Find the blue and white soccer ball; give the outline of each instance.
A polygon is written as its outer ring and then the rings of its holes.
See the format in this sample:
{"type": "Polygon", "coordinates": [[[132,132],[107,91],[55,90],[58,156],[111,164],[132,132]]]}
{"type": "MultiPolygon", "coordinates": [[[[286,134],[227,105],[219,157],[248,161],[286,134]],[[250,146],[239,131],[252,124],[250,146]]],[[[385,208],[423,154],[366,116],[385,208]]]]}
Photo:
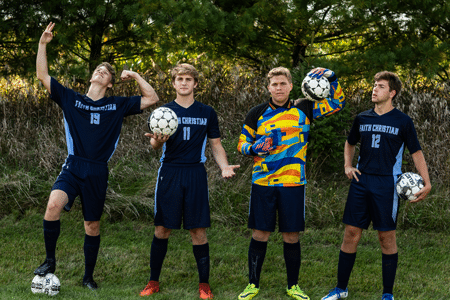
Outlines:
{"type": "Polygon", "coordinates": [[[330,83],[327,78],[323,76],[318,79],[314,77],[311,77],[309,73],[308,73],[303,80],[301,86],[302,91],[305,97],[313,101],[318,101],[322,100],[330,95],[330,83]]]}
{"type": "Polygon", "coordinates": [[[35,294],[41,293],[53,296],[58,294],[60,290],[60,282],[57,276],[51,273],[49,273],[44,276],[41,276],[37,275],[33,278],[31,286],[31,291],[35,294]]]}
{"type": "Polygon", "coordinates": [[[176,113],[172,109],[165,107],[159,107],[152,112],[148,119],[148,126],[149,130],[153,133],[160,133],[171,136],[175,133],[178,127],[178,119],[176,113]]]}
{"type": "Polygon", "coordinates": [[[398,179],[396,185],[396,190],[399,197],[405,200],[414,200],[417,198],[413,195],[421,190],[424,186],[423,179],[419,174],[408,172],[402,174],[398,179]]]}

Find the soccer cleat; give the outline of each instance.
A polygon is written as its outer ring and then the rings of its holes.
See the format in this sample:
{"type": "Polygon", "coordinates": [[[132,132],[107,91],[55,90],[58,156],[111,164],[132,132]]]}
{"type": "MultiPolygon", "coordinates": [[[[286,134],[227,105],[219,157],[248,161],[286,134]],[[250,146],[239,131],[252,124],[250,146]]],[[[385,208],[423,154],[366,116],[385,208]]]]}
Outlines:
{"type": "Polygon", "coordinates": [[[56,268],[56,261],[57,260],[53,259],[46,258],[46,259],[34,272],[35,275],[44,276],[49,273],[54,273],[56,268]]]}
{"type": "Polygon", "coordinates": [[[386,293],[382,295],[382,300],[394,300],[394,296],[392,294],[386,293]]]}
{"type": "Polygon", "coordinates": [[[302,291],[298,285],[293,285],[289,290],[289,287],[286,291],[288,295],[295,299],[300,300],[310,300],[310,298],[302,291]]]}
{"type": "Polygon", "coordinates": [[[97,290],[98,286],[96,282],[94,281],[92,277],[90,277],[86,279],[83,279],[82,285],[84,286],[82,287],[86,287],[90,290],[93,291],[97,290]]]}
{"type": "Polygon", "coordinates": [[[238,299],[243,300],[249,300],[256,296],[258,294],[259,290],[259,288],[256,288],[255,284],[250,284],[250,282],[243,292],[239,295],[238,299]]]}
{"type": "Polygon", "coordinates": [[[148,296],[152,294],[156,293],[160,291],[159,287],[159,283],[158,281],[154,281],[150,280],[144,289],[140,292],[140,296],[148,296]]]}
{"type": "Polygon", "coordinates": [[[213,299],[213,295],[211,291],[210,287],[208,283],[199,283],[199,291],[200,299],[213,299]]]}
{"type": "Polygon", "coordinates": [[[330,293],[321,299],[322,300],[335,300],[343,298],[346,298],[348,295],[348,288],[347,288],[344,290],[341,289],[337,287],[333,289],[328,292],[330,293]]]}

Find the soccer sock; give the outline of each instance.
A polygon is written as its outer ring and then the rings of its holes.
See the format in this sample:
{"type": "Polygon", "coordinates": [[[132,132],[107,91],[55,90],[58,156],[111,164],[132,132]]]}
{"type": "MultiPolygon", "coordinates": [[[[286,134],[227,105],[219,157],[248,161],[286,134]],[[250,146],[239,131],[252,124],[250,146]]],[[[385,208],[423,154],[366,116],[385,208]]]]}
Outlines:
{"type": "Polygon", "coordinates": [[[200,245],[193,245],[193,251],[195,259],[196,259],[199,276],[199,283],[209,283],[210,267],[209,245],[207,242],[206,244],[200,245]]]}
{"type": "Polygon", "coordinates": [[[267,248],[267,242],[257,241],[252,238],[250,244],[248,254],[249,276],[249,284],[255,284],[255,287],[259,288],[259,283],[262,266],[264,261],[267,248]]]}
{"type": "Polygon", "coordinates": [[[168,246],[168,239],[160,239],[155,236],[154,235],[151,247],[150,256],[150,280],[155,281],[159,281],[159,279],[164,259],[166,255],[168,246]]]}
{"type": "Polygon", "coordinates": [[[396,254],[386,255],[388,254],[382,254],[382,266],[383,288],[383,294],[386,293],[393,294],[393,289],[396,273],[398,261],[398,253],[394,253],[396,254]]]}
{"type": "Polygon", "coordinates": [[[339,255],[338,270],[338,280],[337,287],[343,290],[347,288],[348,283],[356,257],[356,252],[354,253],[348,253],[344,252],[341,250],[339,255]]]}
{"type": "Polygon", "coordinates": [[[56,246],[58,237],[59,237],[60,231],[60,220],[52,221],[48,221],[44,219],[43,222],[44,238],[46,253],[46,257],[50,259],[55,259],[56,246]]]}
{"type": "Polygon", "coordinates": [[[288,288],[290,288],[298,283],[299,272],[301,263],[301,248],[299,242],[295,243],[288,243],[284,242],[284,256],[286,267],[287,272],[287,276],[288,288]]]}
{"type": "Polygon", "coordinates": [[[88,278],[92,278],[98,255],[100,244],[100,235],[96,236],[92,236],[85,234],[84,247],[83,246],[85,258],[85,273],[83,279],[83,280],[87,280],[88,278]]]}

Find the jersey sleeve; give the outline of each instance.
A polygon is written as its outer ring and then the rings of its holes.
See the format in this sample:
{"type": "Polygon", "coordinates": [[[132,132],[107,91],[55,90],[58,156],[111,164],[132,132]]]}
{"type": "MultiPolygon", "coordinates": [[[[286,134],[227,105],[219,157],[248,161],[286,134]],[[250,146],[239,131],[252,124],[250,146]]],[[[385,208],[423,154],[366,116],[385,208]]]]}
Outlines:
{"type": "Polygon", "coordinates": [[[210,119],[209,117],[207,132],[207,137],[210,139],[220,138],[220,131],[219,127],[218,118],[217,114],[214,109],[211,108],[210,119]]]}
{"type": "Polygon", "coordinates": [[[334,92],[331,93],[331,97],[324,99],[320,101],[314,102],[313,109],[313,119],[316,119],[322,117],[328,116],[337,112],[341,110],[345,107],[346,102],[345,100],[345,96],[339,82],[337,82],[337,86],[334,92]]]}
{"type": "Polygon", "coordinates": [[[407,120],[406,125],[405,135],[404,137],[405,143],[410,153],[412,154],[422,149],[418,140],[417,133],[414,125],[412,120],[409,116],[408,118],[408,122],[407,120]]]}
{"type": "Polygon", "coordinates": [[[239,139],[237,150],[242,154],[246,156],[253,156],[257,155],[250,149],[256,140],[257,123],[260,116],[267,106],[267,103],[257,106],[250,110],[245,119],[244,122],[239,139]]]}
{"type": "Polygon", "coordinates": [[[124,101],[125,101],[124,114],[125,117],[128,116],[142,113],[143,112],[140,108],[141,102],[141,96],[133,96],[129,97],[123,97],[124,101]]]}
{"type": "Polygon", "coordinates": [[[63,106],[63,99],[65,99],[69,89],[60,84],[55,78],[51,77],[50,90],[51,88],[50,98],[61,107],[63,106]]]}
{"type": "Polygon", "coordinates": [[[354,120],[351,129],[347,138],[347,142],[351,145],[355,145],[359,142],[360,138],[359,124],[359,120],[358,115],[354,120]]]}

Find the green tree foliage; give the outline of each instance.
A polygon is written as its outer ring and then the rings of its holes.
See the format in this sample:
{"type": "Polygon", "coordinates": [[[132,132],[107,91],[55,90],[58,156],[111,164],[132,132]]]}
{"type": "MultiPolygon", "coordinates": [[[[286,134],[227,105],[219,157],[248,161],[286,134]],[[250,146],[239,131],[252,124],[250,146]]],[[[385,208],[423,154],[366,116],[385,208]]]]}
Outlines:
{"type": "Polygon", "coordinates": [[[335,51],[329,47],[330,52],[326,53],[322,52],[322,45],[342,40],[348,40],[350,36],[366,28],[363,16],[357,15],[348,16],[348,8],[352,3],[338,0],[320,1],[251,0],[239,1],[227,1],[219,0],[213,1],[201,0],[199,1],[162,1],[162,10],[167,13],[159,15],[158,21],[169,24],[177,35],[183,34],[193,38],[198,42],[194,45],[198,51],[213,51],[220,56],[226,56],[239,59],[251,64],[260,69],[269,68],[275,64],[279,64],[294,67],[307,61],[313,57],[325,55],[329,56],[352,50],[347,41],[347,49],[340,48],[335,51]]]}
{"type": "Polygon", "coordinates": [[[398,0],[397,9],[405,15],[404,26],[406,33],[404,36],[406,40],[403,52],[407,54],[407,60],[405,64],[412,72],[422,74],[429,78],[435,75],[443,81],[449,83],[450,79],[449,67],[450,47],[449,41],[450,37],[450,1],[446,0],[435,1],[425,0],[417,1],[419,0],[398,0]]]}
{"type": "Polygon", "coordinates": [[[49,56],[58,62],[60,73],[81,74],[87,67],[91,71],[99,61],[105,60],[120,65],[127,64],[143,70],[159,65],[162,69],[183,59],[191,60],[205,53],[212,59],[219,61],[230,58],[235,62],[252,66],[263,74],[275,66],[310,68],[314,66],[323,66],[334,70],[342,77],[350,78],[356,82],[369,78],[379,70],[388,69],[412,76],[420,75],[445,81],[449,80],[450,72],[448,60],[449,50],[449,0],[379,0],[146,0],[134,1],[118,0],[37,0],[3,1],[0,22],[0,68],[3,73],[24,73],[34,69],[34,54],[38,38],[48,21],[57,22],[55,41],[50,48],[49,56]]]}
{"type": "Polygon", "coordinates": [[[90,74],[97,64],[103,61],[108,61],[112,63],[138,57],[148,56],[153,53],[155,42],[158,38],[157,32],[154,28],[149,12],[155,9],[155,4],[150,0],[136,1],[116,0],[112,1],[104,0],[26,0],[22,1],[9,1],[3,3],[2,16],[0,22],[2,44],[7,46],[1,50],[3,55],[0,61],[4,73],[24,73],[34,69],[37,43],[46,25],[51,21],[56,23],[54,40],[49,48],[49,58],[55,61],[59,67],[57,72],[74,74],[86,78],[86,66],[90,74]]]}

